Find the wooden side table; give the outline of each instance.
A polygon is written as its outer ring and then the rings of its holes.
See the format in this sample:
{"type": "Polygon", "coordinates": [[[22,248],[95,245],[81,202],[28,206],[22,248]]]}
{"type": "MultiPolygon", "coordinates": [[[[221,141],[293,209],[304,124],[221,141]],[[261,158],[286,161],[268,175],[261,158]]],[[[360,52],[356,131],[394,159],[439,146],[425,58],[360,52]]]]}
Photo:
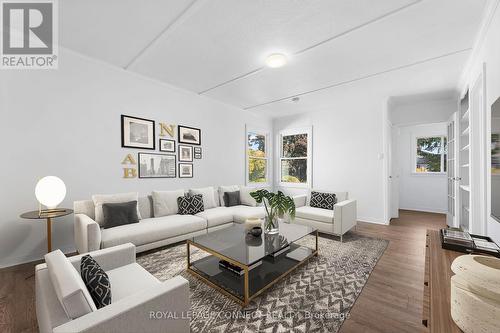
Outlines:
{"type": "Polygon", "coordinates": [[[52,219],[69,215],[73,213],[73,209],[62,208],[54,212],[48,213],[44,213],[40,214],[38,210],[34,211],[26,212],[20,215],[21,218],[25,219],[46,220],[47,232],[47,246],[48,252],[52,252],[52,240],[51,229],[52,219]]]}

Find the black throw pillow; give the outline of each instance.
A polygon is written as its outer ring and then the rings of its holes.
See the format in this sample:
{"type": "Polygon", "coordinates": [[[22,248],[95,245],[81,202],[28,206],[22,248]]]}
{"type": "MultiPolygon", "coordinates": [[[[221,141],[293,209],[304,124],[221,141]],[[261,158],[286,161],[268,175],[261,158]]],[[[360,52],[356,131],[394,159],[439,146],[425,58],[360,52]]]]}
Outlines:
{"type": "Polygon", "coordinates": [[[313,191],[311,193],[310,206],[313,207],[325,209],[332,210],[334,209],[334,205],[337,203],[337,199],[335,194],[331,193],[325,193],[313,191]]]}
{"type": "Polygon", "coordinates": [[[198,213],[204,211],[203,197],[202,194],[195,194],[197,195],[177,197],[178,207],[178,214],[183,215],[193,215],[198,213]]]}
{"type": "Polygon", "coordinates": [[[86,255],[81,258],[81,263],[80,267],[81,271],[81,276],[98,310],[99,309],[107,305],[111,304],[111,288],[110,281],[108,276],[105,272],[93,258],[89,255],[86,255]]]}
{"type": "Polygon", "coordinates": [[[103,228],[105,229],[128,224],[134,223],[138,223],[139,221],[137,213],[137,201],[129,201],[131,202],[117,203],[109,203],[103,204],[103,213],[104,219],[103,228]]]}
{"type": "Polygon", "coordinates": [[[236,191],[232,192],[224,192],[223,201],[224,199],[224,205],[225,207],[229,207],[239,205],[241,204],[240,197],[240,193],[239,191],[236,191]]]}

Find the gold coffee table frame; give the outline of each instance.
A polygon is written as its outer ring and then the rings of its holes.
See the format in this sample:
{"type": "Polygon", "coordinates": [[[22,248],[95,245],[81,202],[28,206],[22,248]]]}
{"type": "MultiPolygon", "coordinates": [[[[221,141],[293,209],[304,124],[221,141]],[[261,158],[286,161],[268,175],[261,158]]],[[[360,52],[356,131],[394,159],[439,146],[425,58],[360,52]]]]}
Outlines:
{"type": "Polygon", "coordinates": [[[308,235],[315,234],[315,250],[309,255],[266,285],[251,296],[249,294],[249,266],[243,264],[204,246],[196,243],[188,239],[186,243],[187,249],[187,271],[191,274],[216,290],[236,301],[244,307],[248,305],[250,301],[275,284],[285,277],[297,268],[306,262],[312,257],[318,255],[318,229],[308,235]],[[218,285],[191,268],[192,267],[190,255],[191,255],[191,245],[229,263],[243,269],[244,273],[244,297],[242,298],[230,292],[224,288],[218,285]]]}

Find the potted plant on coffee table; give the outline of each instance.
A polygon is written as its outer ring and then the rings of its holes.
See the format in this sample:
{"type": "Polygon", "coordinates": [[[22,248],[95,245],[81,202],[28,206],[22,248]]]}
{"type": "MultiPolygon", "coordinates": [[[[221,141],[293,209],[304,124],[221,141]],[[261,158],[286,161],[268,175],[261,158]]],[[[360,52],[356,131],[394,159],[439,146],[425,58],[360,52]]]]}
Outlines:
{"type": "Polygon", "coordinates": [[[295,216],[295,204],[292,198],[279,191],[276,193],[270,192],[264,189],[261,189],[250,193],[251,197],[255,199],[258,204],[263,203],[266,211],[264,226],[265,233],[274,234],[279,232],[279,225],[278,220],[283,218],[286,213],[293,219],[295,216]]]}

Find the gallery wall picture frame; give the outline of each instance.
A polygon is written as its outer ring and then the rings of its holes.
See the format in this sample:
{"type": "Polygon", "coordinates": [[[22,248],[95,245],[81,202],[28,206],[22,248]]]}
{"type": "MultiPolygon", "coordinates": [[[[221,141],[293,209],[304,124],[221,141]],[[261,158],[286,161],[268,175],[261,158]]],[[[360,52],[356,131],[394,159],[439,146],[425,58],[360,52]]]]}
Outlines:
{"type": "Polygon", "coordinates": [[[178,125],[178,143],[181,143],[195,145],[201,145],[201,129],[186,126],[180,125],[178,125]]]}
{"type": "Polygon", "coordinates": [[[177,178],[176,170],[177,172],[176,163],[176,155],[167,154],[151,153],[138,153],[139,173],[139,178],[177,178]]]}
{"type": "Polygon", "coordinates": [[[176,153],[176,144],[175,140],[168,139],[164,139],[160,138],[159,141],[159,150],[162,152],[176,153]]]}
{"type": "Polygon", "coordinates": [[[202,148],[200,147],[194,147],[194,158],[197,159],[202,159],[202,148]]]}
{"type": "Polygon", "coordinates": [[[192,162],[193,160],[193,147],[191,146],[178,144],[178,158],[179,162],[192,162]]]}
{"type": "Polygon", "coordinates": [[[132,148],[152,150],[156,150],[155,143],[155,121],[153,120],[141,118],[125,115],[121,115],[121,139],[122,147],[127,148],[132,148]]]}
{"type": "Polygon", "coordinates": [[[191,163],[180,163],[178,164],[179,170],[179,178],[193,178],[193,164],[191,163]]]}

